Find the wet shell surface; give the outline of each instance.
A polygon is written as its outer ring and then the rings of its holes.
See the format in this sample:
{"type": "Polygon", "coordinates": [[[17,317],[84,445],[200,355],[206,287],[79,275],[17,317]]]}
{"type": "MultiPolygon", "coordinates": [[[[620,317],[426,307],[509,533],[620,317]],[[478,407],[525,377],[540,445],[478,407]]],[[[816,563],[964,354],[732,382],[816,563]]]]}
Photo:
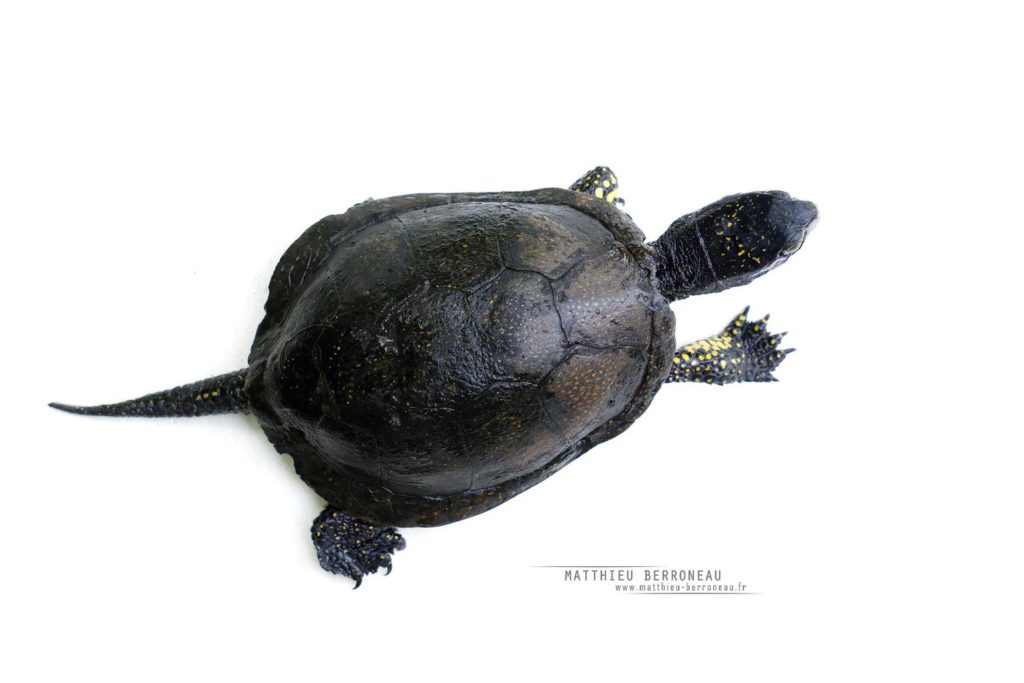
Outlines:
{"type": "Polygon", "coordinates": [[[570,190],[549,189],[530,192],[412,195],[369,201],[316,223],[290,247],[273,273],[265,315],[252,347],[246,391],[259,422],[277,449],[293,456],[298,474],[331,504],[359,517],[398,526],[444,524],[487,510],[540,481],[588,449],[625,429],[644,411],[668,374],[674,343],[674,317],[654,283],[654,263],[643,236],[626,215],[599,198],[570,190]]]}

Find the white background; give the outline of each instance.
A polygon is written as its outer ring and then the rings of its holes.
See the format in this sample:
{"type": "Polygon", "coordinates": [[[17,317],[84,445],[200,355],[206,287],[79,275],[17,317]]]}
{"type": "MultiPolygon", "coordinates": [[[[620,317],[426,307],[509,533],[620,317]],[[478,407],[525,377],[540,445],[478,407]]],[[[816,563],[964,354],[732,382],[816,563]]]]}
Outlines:
{"type": "Polygon", "coordinates": [[[1022,256],[1020,19],[1010,3],[588,3],[380,3],[376,8],[304,3],[6,3],[0,14],[0,191],[3,315],[0,674],[4,680],[400,680],[520,680],[528,674],[599,680],[1020,680],[1022,627],[1019,271],[1022,256]],[[668,386],[631,430],[495,511],[448,527],[408,530],[392,576],[369,576],[361,589],[319,570],[307,531],[322,504],[266,441],[251,417],[156,421],[87,419],[49,411],[47,400],[87,403],[121,399],[243,366],[276,259],[307,225],[371,196],[564,186],[598,163],[617,171],[629,212],[652,239],[678,216],[733,192],[778,188],[818,203],[822,218],[800,254],[752,286],[675,304],[680,342],[715,332],[747,302],[798,348],[769,385],[668,386]],[[735,596],[626,596],[605,585],[568,585],[550,564],[639,564],[718,569],[758,594],[735,596]]]}

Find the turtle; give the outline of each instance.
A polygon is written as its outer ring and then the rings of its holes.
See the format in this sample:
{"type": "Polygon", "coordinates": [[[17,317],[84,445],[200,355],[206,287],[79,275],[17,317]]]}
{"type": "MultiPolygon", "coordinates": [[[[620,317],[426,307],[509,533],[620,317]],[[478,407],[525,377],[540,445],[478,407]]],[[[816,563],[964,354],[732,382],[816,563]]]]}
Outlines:
{"type": "Polygon", "coordinates": [[[623,432],[645,411],[663,384],[686,382],[717,384],[774,381],[773,372],[788,354],[763,320],[750,319],[746,308],[715,335],[677,346],[672,301],[746,284],[787,260],[801,245],[818,218],[815,205],[776,190],[731,195],[674,221],[658,239],[649,243],[623,207],[616,174],[599,165],[568,187],[527,191],[405,195],[363,202],[311,225],[284,253],[271,277],[265,315],[256,332],[247,368],[123,402],[86,407],[51,402],[53,408],[84,415],[157,417],[252,413],[275,449],[292,457],[297,474],[327,502],[309,531],[322,568],[361,583],[364,575],[392,567],[392,555],[406,546],[399,527],[444,525],[487,511],[544,480],[592,448],[623,432]]]}

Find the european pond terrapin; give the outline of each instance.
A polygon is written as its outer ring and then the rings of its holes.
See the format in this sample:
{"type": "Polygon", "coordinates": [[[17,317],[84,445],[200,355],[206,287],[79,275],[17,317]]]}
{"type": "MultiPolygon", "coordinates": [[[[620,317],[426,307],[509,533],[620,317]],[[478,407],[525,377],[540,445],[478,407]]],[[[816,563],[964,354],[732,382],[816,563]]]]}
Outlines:
{"type": "Polygon", "coordinates": [[[394,527],[443,525],[483,512],[540,482],[594,446],[622,432],[640,416],[665,382],[768,381],[787,353],[764,324],[740,313],[719,334],[676,348],[671,301],[745,284],[783,262],[801,246],[818,215],[814,205],[777,191],[732,195],[677,220],[651,244],[621,208],[616,177],[607,167],[597,167],[567,189],[551,188],[525,192],[418,194],[367,201],[312,225],[285,253],[271,276],[269,298],[245,369],[119,403],[89,407],[50,405],[76,414],[116,416],[192,416],[251,411],[276,449],[293,457],[297,474],[329,503],[310,530],[322,567],[360,581],[364,574],[391,567],[391,554],[406,544],[394,527]]]}

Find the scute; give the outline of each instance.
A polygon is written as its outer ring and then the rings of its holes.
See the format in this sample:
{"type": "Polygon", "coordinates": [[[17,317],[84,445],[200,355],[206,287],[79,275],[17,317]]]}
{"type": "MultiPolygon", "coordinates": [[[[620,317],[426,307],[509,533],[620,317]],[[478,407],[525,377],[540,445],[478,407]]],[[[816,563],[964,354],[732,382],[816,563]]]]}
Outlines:
{"type": "Polygon", "coordinates": [[[607,229],[586,215],[571,207],[559,205],[537,205],[525,210],[517,209],[507,217],[499,233],[499,237],[504,265],[511,269],[536,271],[551,279],[558,279],[582,259],[600,252],[603,247],[615,244],[615,238],[607,229]]]}
{"type": "Polygon", "coordinates": [[[453,206],[437,206],[410,212],[397,217],[393,221],[416,255],[417,262],[416,279],[452,290],[471,291],[492,279],[503,268],[495,227],[507,211],[500,204],[484,203],[466,203],[453,206]],[[422,226],[437,226],[444,228],[436,232],[422,226]]]}
{"type": "Polygon", "coordinates": [[[298,473],[333,505],[367,519],[398,525],[440,524],[481,512],[538,482],[592,446],[624,428],[644,410],[664,379],[673,347],[671,311],[652,286],[650,256],[640,234],[624,214],[589,195],[556,189],[522,193],[405,196],[372,202],[316,224],[286,252],[273,277],[266,316],[254,341],[246,389],[259,422],[276,448],[293,456],[298,473]]]}
{"type": "Polygon", "coordinates": [[[618,243],[613,243],[597,258],[589,258],[575,265],[554,286],[555,299],[562,314],[562,320],[569,342],[601,347],[625,345],[646,348],[650,341],[650,306],[655,293],[645,290],[645,273],[636,268],[632,258],[618,243]]]}
{"type": "Polygon", "coordinates": [[[548,415],[542,393],[537,386],[526,383],[498,383],[493,385],[477,399],[476,409],[460,411],[453,423],[465,443],[465,453],[472,453],[477,462],[473,468],[457,467],[452,476],[459,478],[458,482],[446,482],[449,490],[455,492],[493,487],[516,477],[525,475],[545,465],[569,445],[564,438],[556,422],[548,415]],[[477,444],[487,444],[486,448],[480,448],[477,444]]]}
{"type": "Polygon", "coordinates": [[[471,296],[475,324],[480,331],[480,340],[496,364],[497,374],[535,382],[541,381],[568,352],[569,346],[562,327],[560,312],[554,304],[552,286],[548,279],[536,272],[507,270],[471,296]]]}
{"type": "Polygon", "coordinates": [[[548,413],[559,426],[567,441],[576,442],[622,411],[632,399],[643,377],[643,370],[647,360],[639,348],[594,349],[584,347],[579,349],[553,371],[545,384],[548,413]]]}

